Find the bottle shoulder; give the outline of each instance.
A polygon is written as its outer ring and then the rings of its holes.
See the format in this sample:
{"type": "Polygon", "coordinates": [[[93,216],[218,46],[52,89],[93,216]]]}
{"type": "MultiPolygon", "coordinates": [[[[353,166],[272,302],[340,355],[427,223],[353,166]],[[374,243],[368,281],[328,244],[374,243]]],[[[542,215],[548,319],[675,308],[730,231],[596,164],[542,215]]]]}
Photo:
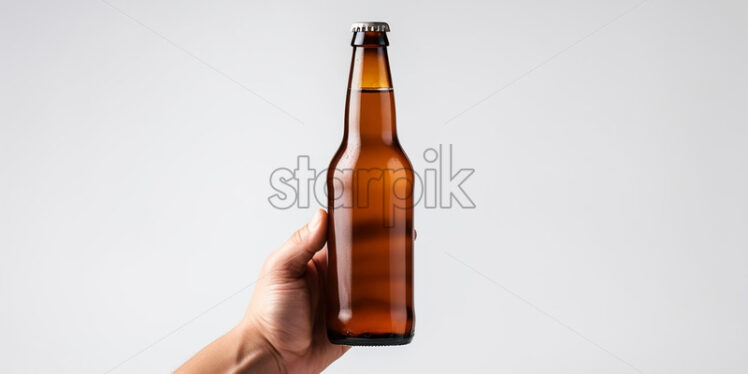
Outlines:
{"type": "Polygon", "coordinates": [[[405,169],[412,170],[412,165],[406,154],[398,142],[391,144],[342,144],[331,161],[329,169],[364,169],[368,168],[391,169],[405,169]]]}

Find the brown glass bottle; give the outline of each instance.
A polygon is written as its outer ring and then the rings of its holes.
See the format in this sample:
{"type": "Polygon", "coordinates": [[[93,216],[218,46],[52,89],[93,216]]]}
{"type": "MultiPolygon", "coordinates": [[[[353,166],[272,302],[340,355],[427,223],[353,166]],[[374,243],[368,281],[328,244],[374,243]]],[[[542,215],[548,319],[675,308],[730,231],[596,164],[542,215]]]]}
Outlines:
{"type": "Polygon", "coordinates": [[[328,230],[328,256],[326,320],[329,340],[333,343],[348,345],[396,345],[407,344],[412,340],[414,325],[413,290],[413,187],[414,177],[411,164],[399,143],[396,133],[394,99],[387,53],[387,23],[367,23],[354,24],[353,51],[345,113],[345,128],[342,143],[330,164],[327,176],[329,225],[328,230]]]}

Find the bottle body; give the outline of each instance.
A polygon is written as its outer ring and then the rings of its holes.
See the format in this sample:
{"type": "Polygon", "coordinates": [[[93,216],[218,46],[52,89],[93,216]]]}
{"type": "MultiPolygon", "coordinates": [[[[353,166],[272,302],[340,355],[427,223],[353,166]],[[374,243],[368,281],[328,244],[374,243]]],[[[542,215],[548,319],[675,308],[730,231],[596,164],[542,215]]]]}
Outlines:
{"type": "Polygon", "coordinates": [[[386,37],[382,40],[383,33],[360,32],[358,46],[354,35],[354,51],[346,107],[346,122],[343,142],[330,163],[327,176],[328,198],[328,255],[326,320],[329,340],[334,343],[349,345],[396,345],[409,343],[413,336],[414,320],[413,295],[413,196],[414,175],[411,165],[396,136],[394,100],[386,51],[386,37]]]}

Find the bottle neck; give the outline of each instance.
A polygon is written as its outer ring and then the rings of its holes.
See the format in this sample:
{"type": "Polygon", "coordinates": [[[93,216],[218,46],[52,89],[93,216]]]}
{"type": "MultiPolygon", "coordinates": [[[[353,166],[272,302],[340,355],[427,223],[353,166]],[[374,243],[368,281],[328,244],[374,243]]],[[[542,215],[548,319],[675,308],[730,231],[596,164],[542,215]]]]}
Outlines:
{"type": "Polygon", "coordinates": [[[356,32],[352,41],[353,53],[349,79],[346,109],[346,122],[345,137],[349,143],[361,144],[366,143],[378,143],[391,144],[396,141],[394,97],[386,47],[388,43],[385,32],[356,32]]]}

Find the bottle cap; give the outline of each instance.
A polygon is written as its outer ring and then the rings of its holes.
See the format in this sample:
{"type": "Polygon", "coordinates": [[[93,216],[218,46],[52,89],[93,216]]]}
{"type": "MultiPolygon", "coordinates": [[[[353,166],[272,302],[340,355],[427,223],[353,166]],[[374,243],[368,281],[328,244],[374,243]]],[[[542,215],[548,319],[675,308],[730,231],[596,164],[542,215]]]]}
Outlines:
{"type": "Polygon", "coordinates": [[[385,22],[357,22],[352,24],[351,29],[352,32],[364,32],[368,31],[377,32],[389,32],[390,30],[389,25],[385,22]]]}

